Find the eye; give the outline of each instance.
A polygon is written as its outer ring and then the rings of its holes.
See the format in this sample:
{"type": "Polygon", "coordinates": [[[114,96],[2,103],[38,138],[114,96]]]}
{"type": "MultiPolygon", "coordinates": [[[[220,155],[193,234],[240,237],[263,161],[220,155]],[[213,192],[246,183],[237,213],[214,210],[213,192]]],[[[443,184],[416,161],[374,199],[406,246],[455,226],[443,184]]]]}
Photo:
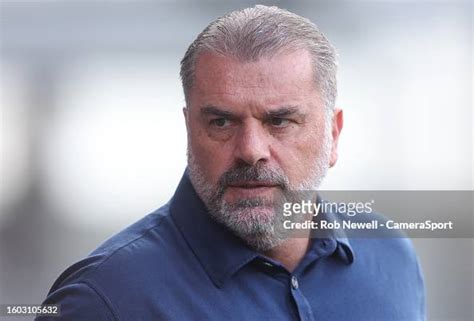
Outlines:
{"type": "Polygon", "coordinates": [[[221,128],[227,127],[230,123],[230,121],[228,119],[224,118],[218,118],[210,120],[210,124],[216,127],[221,128]]]}
{"type": "Polygon", "coordinates": [[[290,120],[284,118],[276,117],[272,117],[270,121],[271,125],[275,127],[285,127],[289,124],[290,120]]]}

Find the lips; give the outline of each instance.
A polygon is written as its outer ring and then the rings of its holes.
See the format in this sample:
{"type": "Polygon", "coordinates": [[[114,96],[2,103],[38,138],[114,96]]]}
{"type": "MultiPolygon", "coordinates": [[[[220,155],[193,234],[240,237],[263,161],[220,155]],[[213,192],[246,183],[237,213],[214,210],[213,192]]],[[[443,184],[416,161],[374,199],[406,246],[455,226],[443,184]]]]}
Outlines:
{"type": "Polygon", "coordinates": [[[243,182],[234,182],[226,186],[225,198],[227,202],[232,203],[237,202],[241,200],[258,198],[271,199],[275,190],[279,185],[273,182],[255,181],[247,181],[243,182]]]}
{"type": "Polygon", "coordinates": [[[274,187],[279,186],[276,184],[271,182],[253,181],[245,181],[247,182],[242,182],[229,184],[229,187],[239,188],[248,189],[252,189],[266,187],[274,187]]]}

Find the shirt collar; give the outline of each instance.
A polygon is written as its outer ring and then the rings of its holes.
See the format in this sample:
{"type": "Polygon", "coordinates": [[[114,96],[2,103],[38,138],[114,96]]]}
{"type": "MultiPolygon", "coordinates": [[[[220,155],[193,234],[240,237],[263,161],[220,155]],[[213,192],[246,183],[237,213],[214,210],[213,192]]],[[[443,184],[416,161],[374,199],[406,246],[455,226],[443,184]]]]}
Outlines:
{"type": "MultiPolygon", "coordinates": [[[[172,217],[187,243],[215,285],[221,287],[227,279],[235,273],[242,267],[260,255],[259,253],[251,249],[228,229],[211,218],[204,204],[197,194],[189,178],[187,169],[186,170],[171,201],[170,208],[170,212],[172,217]]],[[[352,263],[353,259],[353,251],[348,239],[343,234],[333,235],[338,244],[335,252],[342,260],[348,264],[352,263]]],[[[331,213],[326,213],[329,215],[335,215],[331,213]]]]}

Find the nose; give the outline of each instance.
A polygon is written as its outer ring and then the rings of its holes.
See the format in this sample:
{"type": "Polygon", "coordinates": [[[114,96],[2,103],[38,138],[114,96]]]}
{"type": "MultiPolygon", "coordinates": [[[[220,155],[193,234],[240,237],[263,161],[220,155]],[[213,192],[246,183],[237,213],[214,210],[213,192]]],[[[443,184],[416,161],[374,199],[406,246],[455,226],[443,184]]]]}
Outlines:
{"type": "Polygon", "coordinates": [[[259,162],[267,162],[270,157],[270,144],[268,135],[260,122],[256,121],[250,121],[242,126],[236,138],[235,157],[238,161],[242,161],[251,166],[255,165],[259,162]]]}

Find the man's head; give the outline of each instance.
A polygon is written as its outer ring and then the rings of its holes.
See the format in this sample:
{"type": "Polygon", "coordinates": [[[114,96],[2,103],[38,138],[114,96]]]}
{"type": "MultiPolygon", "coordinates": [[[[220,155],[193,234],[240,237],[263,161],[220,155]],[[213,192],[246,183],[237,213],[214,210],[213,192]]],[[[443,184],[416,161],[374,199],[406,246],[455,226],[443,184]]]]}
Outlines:
{"type": "Polygon", "coordinates": [[[187,106],[184,110],[188,134],[188,162],[190,178],[197,192],[214,218],[226,226],[250,245],[260,251],[268,250],[282,242],[286,236],[276,233],[276,225],[280,221],[275,209],[281,202],[290,201],[294,190],[317,189],[328,168],[337,161],[337,141],[342,125],[342,113],[334,108],[336,93],[336,65],[334,49],[314,24],[308,20],[284,10],[273,7],[257,6],[252,8],[230,13],[211,23],[191,45],[182,61],[181,73],[187,106]]]}

